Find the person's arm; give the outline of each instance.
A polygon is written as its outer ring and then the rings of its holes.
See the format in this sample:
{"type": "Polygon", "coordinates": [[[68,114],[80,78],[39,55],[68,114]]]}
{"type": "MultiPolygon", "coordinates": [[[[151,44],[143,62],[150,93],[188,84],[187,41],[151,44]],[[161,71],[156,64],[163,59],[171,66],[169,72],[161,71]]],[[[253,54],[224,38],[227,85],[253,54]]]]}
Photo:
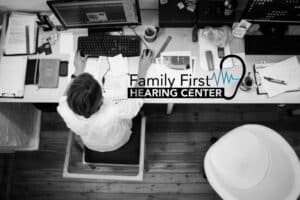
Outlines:
{"type": "MultiPolygon", "coordinates": [[[[153,52],[150,50],[148,50],[148,54],[146,50],[144,50],[139,61],[138,75],[138,79],[143,78],[145,78],[148,70],[150,67],[152,63],[153,57],[153,52]]],[[[138,84],[138,82],[137,81],[134,87],[141,87],[138,84]]]]}
{"type": "MultiPolygon", "coordinates": [[[[119,107],[118,112],[118,116],[122,118],[129,119],[131,119],[137,115],[137,114],[140,110],[143,104],[143,101],[139,99],[128,99],[128,100],[120,102],[118,105],[119,107]]],[[[153,54],[151,50],[148,51],[148,53],[144,50],[139,61],[138,78],[145,78],[147,74],[147,72],[151,65],[152,64],[153,54]]],[[[141,86],[140,86],[136,83],[134,87],[143,87],[141,86]]]]}
{"type": "Polygon", "coordinates": [[[78,76],[83,73],[84,73],[85,67],[86,69],[87,56],[83,57],[81,56],[80,51],[77,51],[74,58],[74,64],[73,62],[75,69],[75,70],[73,74],[73,75],[78,76]]]}

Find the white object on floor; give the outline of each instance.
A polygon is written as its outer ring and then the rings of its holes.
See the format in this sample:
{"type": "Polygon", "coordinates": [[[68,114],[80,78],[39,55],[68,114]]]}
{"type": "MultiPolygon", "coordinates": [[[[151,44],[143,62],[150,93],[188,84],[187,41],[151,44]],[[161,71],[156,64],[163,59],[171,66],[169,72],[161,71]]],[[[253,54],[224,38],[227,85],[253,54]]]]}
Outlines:
{"type": "Polygon", "coordinates": [[[204,166],[207,178],[210,184],[220,196],[222,199],[229,200],[293,200],[297,199],[300,193],[300,162],[295,152],[285,139],[273,130],[262,125],[250,124],[238,127],[232,130],[219,139],[216,143],[211,146],[205,156],[204,162],[204,166]]]}

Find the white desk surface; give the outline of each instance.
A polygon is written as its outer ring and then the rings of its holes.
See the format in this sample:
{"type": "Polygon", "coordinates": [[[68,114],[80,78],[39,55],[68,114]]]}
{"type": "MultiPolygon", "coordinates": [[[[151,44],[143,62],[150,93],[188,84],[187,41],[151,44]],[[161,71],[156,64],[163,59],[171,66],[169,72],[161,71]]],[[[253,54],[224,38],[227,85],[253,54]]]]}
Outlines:
{"type": "MultiPolygon", "coordinates": [[[[292,104],[296,104],[300,103],[300,92],[295,92],[282,94],[275,97],[270,98],[266,95],[257,95],[256,89],[254,88],[249,92],[244,92],[239,89],[235,98],[231,100],[198,98],[194,99],[145,99],[145,103],[259,103],[292,104]]],[[[70,80],[70,77],[74,69],[72,56],[64,55],[55,55],[59,48],[57,44],[53,49],[53,54],[49,56],[40,55],[39,57],[58,58],[69,61],[69,70],[68,77],[59,77],[59,87],[55,89],[38,89],[38,87],[33,85],[26,85],[24,98],[16,99],[18,98],[0,98],[0,102],[47,103],[53,103],[57,102],[64,92],[70,80]]],[[[149,47],[156,53],[169,34],[173,37],[165,51],[191,51],[192,55],[196,57],[196,66],[194,74],[199,76],[206,75],[208,72],[203,71],[199,66],[199,55],[198,43],[192,43],[191,28],[161,28],[157,40],[153,43],[148,43],[149,47]]],[[[148,10],[143,12],[142,13],[142,26],[137,27],[136,30],[139,35],[143,34],[146,25],[151,25],[158,26],[158,10],[148,10]]],[[[247,71],[253,72],[253,64],[264,61],[269,62],[277,62],[291,56],[246,56],[247,71]]],[[[130,73],[137,73],[139,57],[134,57],[129,59],[129,69],[130,73]]],[[[74,48],[77,48],[77,37],[83,35],[87,35],[87,30],[83,29],[72,30],[67,30],[73,32],[75,36],[74,39],[74,48]]],[[[231,46],[232,53],[239,52],[243,49],[243,40],[237,40],[235,44],[231,46]]],[[[125,34],[133,34],[132,30],[125,30],[125,34]]]]}

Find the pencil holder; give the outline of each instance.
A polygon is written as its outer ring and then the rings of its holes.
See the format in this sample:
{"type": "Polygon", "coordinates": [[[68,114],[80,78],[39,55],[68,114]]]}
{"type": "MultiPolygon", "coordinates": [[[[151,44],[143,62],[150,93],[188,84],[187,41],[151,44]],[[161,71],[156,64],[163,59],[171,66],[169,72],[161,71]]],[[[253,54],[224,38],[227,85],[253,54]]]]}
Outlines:
{"type": "Polygon", "coordinates": [[[154,42],[156,40],[159,30],[159,28],[157,27],[151,26],[147,26],[149,27],[146,27],[144,34],[144,39],[148,42],[154,42]]]}

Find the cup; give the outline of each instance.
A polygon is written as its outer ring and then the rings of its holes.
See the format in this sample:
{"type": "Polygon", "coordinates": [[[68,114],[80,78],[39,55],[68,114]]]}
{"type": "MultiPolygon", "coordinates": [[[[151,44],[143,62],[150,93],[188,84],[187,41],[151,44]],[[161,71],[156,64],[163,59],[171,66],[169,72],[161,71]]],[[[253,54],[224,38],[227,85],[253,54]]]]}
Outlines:
{"type": "Polygon", "coordinates": [[[157,36],[159,29],[158,27],[150,26],[146,27],[146,28],[144,32],[144,39],[148,42],[154,42],[157,37],[157,36]]]}
{"type": "Polygon", "coordinates": [[[240,89],[243,91],[248,91],[252,89],[253,83],[254,82],[251,76],[250,75],[250,71],[248,74],[243,80],[240,85],[240,89]]]}

